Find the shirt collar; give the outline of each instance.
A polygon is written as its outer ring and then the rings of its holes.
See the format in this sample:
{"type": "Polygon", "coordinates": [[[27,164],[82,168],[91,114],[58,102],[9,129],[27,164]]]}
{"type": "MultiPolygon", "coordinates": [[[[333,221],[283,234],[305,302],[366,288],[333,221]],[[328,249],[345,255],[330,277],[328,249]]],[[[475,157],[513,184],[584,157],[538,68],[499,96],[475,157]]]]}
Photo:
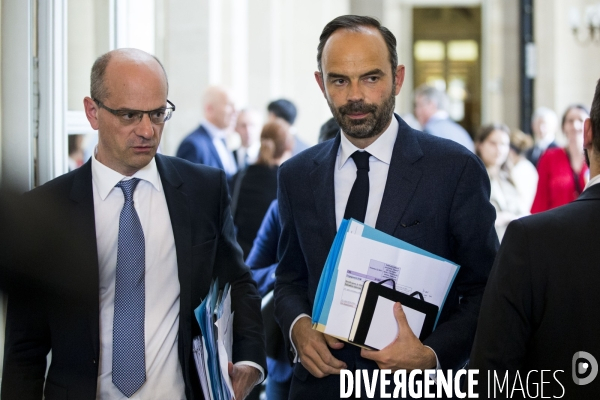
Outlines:
{"type": "Polygon", "coordinates": [[[93,182],[102,200],[104,201],[116,184],[123,180],[126,180],[136,178],[149,182],[157,191],[161,192],[160,178],[154,157],[146,166],[139,170],[133,175],[131,177],[125,176],[104,165],[96,159],[97,147],[92,158],[92,176],[93,182]]]}
{"type": "MultiPolygon", "coordinates": [[[[380,161],[389,165],[391,161],[394,146],[399,128],[399,124],[396,118],[393,115],[391,122],[387,129],[370,145],[364,149],[380,161]]],[[[349,141],[342,131],[339,154],[340,155],[338,169],[342,168],[350,156],[356,151],[361,150],[349,141]]]]}
{"type": "Polygon", "coordinates": [[[206,120],[202,123],[211,137],[212,138],[218,138],[220,139],[225,138],[225,131],[220,129],[213,124],[206,120]]]}
{"type": "Polygon", "coordinates": [[[596,184],[600,183],[600,174],[598,175],[597,175],[588,181],[584,190],[584,191],[588,189],[590,187],[596,184]]]}

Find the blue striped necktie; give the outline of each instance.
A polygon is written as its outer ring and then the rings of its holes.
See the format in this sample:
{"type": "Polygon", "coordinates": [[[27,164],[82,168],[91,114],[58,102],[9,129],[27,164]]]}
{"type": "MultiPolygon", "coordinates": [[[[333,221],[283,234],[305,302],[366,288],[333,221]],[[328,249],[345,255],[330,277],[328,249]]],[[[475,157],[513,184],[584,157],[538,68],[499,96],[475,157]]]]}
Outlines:
{"type": "Polygon", "coordinates": [[[145,246],[144,235],[138,215],[134,207],[133,194],[140,179],[135,178],[119,182],[116,186],[121,188],[125,199],[123,208],[120,215],[119,225],[114,307],[112,378],[113,383],[125,396],[130,397],[143,385],[146,379],[144,327],[145,313],[145,246]]]}

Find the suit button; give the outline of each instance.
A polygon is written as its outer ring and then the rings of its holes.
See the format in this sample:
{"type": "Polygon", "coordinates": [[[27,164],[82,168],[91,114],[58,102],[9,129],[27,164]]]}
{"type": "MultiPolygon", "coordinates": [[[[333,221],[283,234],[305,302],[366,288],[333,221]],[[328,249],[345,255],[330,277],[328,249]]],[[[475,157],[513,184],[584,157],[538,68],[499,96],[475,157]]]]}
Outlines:
{"type": "Polygon", "coordinates": [[[96,364],[96,359],[94,359],[92,360],[93,364],[96,364]]]}

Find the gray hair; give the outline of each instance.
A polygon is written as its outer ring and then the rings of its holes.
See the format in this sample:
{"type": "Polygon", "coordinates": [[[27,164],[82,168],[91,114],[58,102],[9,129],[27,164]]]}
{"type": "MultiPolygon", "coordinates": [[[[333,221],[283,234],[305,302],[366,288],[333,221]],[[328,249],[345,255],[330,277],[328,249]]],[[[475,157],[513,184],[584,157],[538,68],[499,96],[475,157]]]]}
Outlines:
{"type": "Polygon", "coordinates": [[[545,107],[538,107],[534,112],[531,118],[531,124],[533,125],[537,119],[544,119],[549,121],[553,121],[556,126],[558,126],[558,119],[557,115],[552,109],[545,107]]]}
{"type": "Polygon", "coordinates": [[[434,87],[424,84],[415,89],[415,98],[420,97],[424,97],[430,102],[434,102],[439,110],[447,111],[448,107],[448,98],[445,92],[434,87]]]}

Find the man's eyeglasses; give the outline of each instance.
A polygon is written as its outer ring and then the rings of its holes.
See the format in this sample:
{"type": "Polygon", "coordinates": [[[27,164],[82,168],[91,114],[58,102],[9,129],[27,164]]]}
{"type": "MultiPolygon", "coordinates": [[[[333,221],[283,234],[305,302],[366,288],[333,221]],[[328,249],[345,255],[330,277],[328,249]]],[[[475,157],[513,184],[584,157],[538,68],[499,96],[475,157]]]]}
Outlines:
{"type": "Polygon", "coordinates": [[[115,110],[108,107],[98,100],[94,99],[92,100],[100,107],[118,117],[118,118],[123,125],[131,125],[138,124],[143,118],[144,114],[148,114],[152,124],[159,125],[163,124],[170,119],[176,108],[174,104],[168,100],[169,107],[163,107],[153,110],[147,111],[124,109],[115,110]]]}

